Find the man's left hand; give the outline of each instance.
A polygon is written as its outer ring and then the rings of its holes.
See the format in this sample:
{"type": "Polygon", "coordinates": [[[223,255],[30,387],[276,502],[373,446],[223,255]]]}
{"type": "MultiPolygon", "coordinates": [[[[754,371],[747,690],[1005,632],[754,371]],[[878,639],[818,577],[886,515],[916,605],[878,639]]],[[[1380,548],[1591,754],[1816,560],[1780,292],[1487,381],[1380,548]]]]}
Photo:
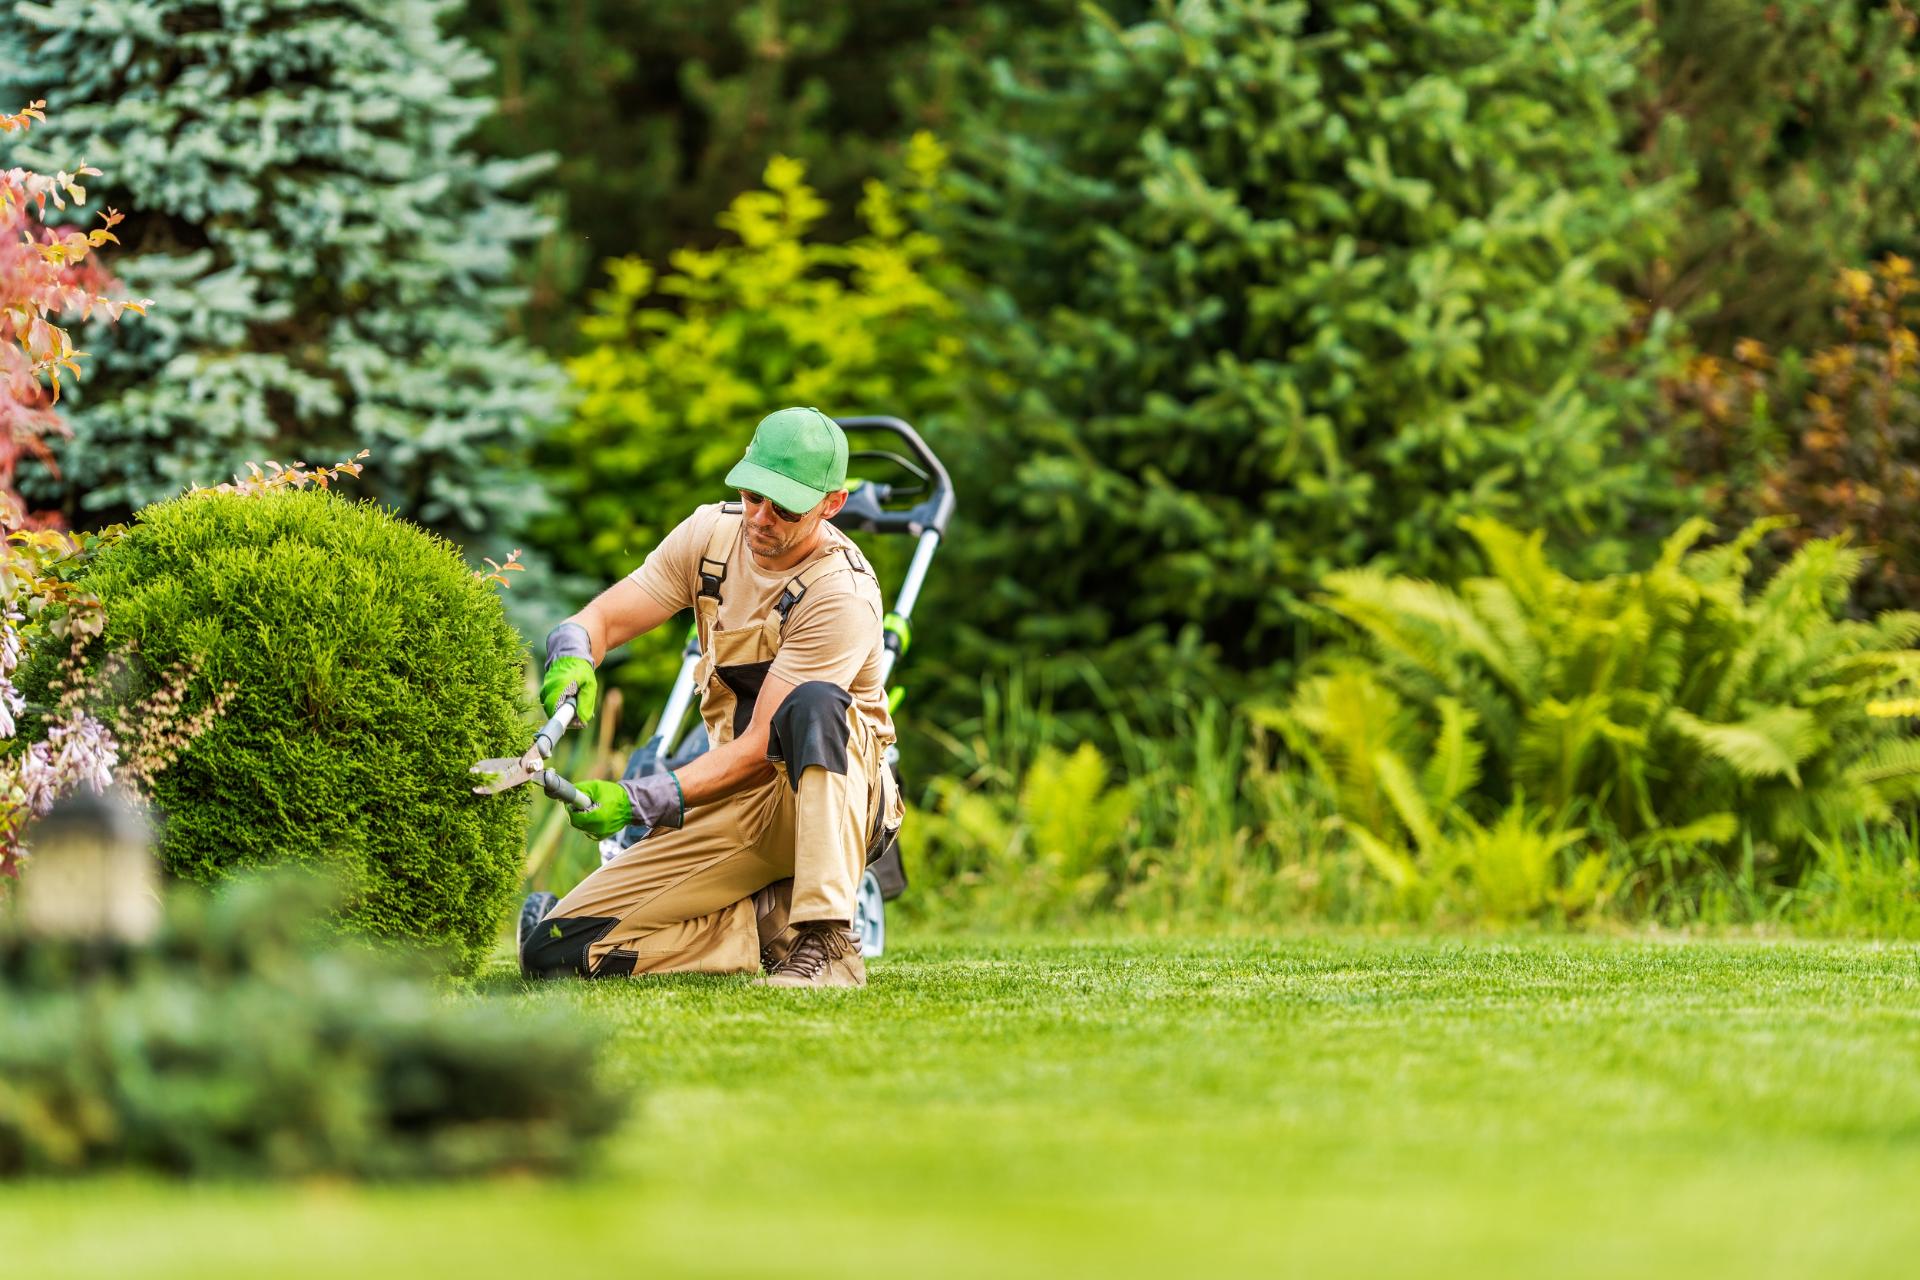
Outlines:
{"type": "Polygon", "coordinates": [[[596,838],[603,838],[615,834],[636,821],[653,828],[681,826],[685,817],[679,785],[673,774],[669,772],[618,781],[589,780],[576,783],[576,788],[594,802],[594,808],[585,812],[568,808],[569,821],[574,828],[596,838]]]}

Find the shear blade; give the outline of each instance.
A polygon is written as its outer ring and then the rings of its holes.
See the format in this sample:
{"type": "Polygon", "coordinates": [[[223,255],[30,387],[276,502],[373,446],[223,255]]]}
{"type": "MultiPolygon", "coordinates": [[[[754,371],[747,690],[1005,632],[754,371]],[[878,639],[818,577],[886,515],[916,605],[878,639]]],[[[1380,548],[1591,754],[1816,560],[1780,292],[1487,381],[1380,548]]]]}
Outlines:
{"type": "Polygon", "coordinates": [[[489,776],[492,780],[485,784],[473,786],[472,791],[477,794],[496,794],[529,781],[536,775],[537,771],[529,769],[523,758],[498,758],[479,762],[469,768],[471,773],[489,776]]]}

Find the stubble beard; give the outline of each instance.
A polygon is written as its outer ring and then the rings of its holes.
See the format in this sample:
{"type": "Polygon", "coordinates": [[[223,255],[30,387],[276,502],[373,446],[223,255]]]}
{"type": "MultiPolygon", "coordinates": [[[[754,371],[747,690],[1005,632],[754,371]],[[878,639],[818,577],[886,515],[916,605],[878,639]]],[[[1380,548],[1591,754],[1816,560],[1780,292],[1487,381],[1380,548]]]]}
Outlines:
{"type": "Polygon", "coordinates": [[[804,532],[803,524],[795,524],[790,533],[771,531],[761,535],[749,529],[749,549],[762,560],[778,560],[788,555],[799,545],[804,532]]]}

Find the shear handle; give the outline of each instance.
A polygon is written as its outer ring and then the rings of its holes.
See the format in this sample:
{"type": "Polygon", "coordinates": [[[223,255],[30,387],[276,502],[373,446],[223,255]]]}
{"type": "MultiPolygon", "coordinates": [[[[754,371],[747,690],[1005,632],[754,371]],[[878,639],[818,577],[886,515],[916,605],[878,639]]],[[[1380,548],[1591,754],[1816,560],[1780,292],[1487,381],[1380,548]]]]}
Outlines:
{"type": "Polygon", "coordinates": [[[539,731],[535,740],[534,749],[542,760],[550,757],[561,736],[573,722],[577,711],[578,681],[568,685],[562,699],[553,716],[539,731]]]}
{"type": "Polygon", "coordinates": [[[554,770],[549,769],[542,772],[540,779],[543,790],[551,798],[561,801],[577,811],[586,812],[596,807],[594,803],[565,778],[554,770]]]}

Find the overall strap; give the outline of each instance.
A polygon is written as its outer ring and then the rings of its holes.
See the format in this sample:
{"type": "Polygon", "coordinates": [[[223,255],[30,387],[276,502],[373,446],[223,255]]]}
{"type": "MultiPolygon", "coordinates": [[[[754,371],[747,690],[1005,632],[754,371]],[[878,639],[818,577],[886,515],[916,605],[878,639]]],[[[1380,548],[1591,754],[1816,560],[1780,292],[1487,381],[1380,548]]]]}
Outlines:
{"type": "Polygon", "coordinates": [[[698,567],[700,582],[695,604],[702,598],[711,599],[716,610],[721,602],[721,588],[727,574],[727,562],[733,546],[738,539],[743,521],[743,504],[736,502],[721,503],[721,516],[716,521],[698,567]]]}
{"type": "Polygon", "coordinates": [[[783,630],[792,608],[798,604],[812,586],[821,580],[838,572],[855,572],[867,574],[871,578],[876,576],[856,547],[849,545],[834,550],[813,560],[788,582],[774,606],[783,630]]]}

